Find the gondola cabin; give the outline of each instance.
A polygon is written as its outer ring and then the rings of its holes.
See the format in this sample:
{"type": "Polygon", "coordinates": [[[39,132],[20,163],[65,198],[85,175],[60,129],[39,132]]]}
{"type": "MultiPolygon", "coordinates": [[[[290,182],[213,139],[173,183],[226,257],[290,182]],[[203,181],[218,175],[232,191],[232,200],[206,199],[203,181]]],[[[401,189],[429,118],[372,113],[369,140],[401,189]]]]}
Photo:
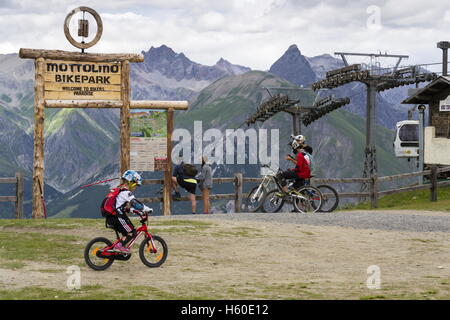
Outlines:
{"type": "Polygon", "coordinates": [[[396,126],[395,139],[393,144],[394,148],[395,156],[401,158],[414,158],[419,156],[419,120],[405,120],[403,121],[397,122],[396,126]]]}

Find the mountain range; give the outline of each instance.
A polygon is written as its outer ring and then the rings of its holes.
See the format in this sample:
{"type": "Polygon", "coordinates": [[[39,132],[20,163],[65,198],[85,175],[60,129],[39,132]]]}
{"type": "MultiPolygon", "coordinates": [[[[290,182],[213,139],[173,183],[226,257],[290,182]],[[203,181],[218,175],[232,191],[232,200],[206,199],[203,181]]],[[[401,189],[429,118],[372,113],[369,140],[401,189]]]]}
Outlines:
{"type": "MultiPolygon", "coordinates": [[[[184,112],[176,111],[175,128],[192,128],[193,120],[202,120],[206,129],[212,127],[220,129],[235,128],[268,97],[266,88],[271,87],[297,88],[301,86],[306,87],[318,79],[323,78],[326,71],[342,66],[341,61],[327,54],[310,58],[303,56],[297,46],[293,45],[266,71],[252,71],[248,67],[232,64],[221,57],[214,66],[207,66],[191,61],[182,53],[177,53],[165,45],[142,52],[145,58],[143,63],[132,64],[131,73],[132,100],[190,100],[190,109],[184,112]]],[[[108,186],[98,186],[92,196],[80,191],[79,186],[94,181],[118,176],[119,141],[119,111],[96,109],[45,109],[45,193],[50,215],[81,216],[93,216],[87,206],[93,206],[108,186]]],[[[0,176],[13,176],[15,171],[22,170],[26,175],[25,214],[29,216],[31,194],[27,191],[31,182],[33,150],[34,65],[32,61],[20,59],[17,54],[0,55],[0,176]]],[[[363,85],[353,84],[328,92],[340,97],[351,96],[351,104],[310,125],[305,132],[319,160],[320,176],[329,177],[358,176],[362,170],[365,106],[365,91],[363,85]]],[[[404,170],[404,162],[394,158],[391,148],[393,123],[406,117],[406,112],[398,109],[399,95],[389,95],[390,99],[377,95],[377,140],[380,148],[378,154],[382,172],[392,173],[404,170]]],[[[264,128],[280,128],[280,135],[284,140],[290,133],[292,120],[289,114],[282,113],[257,126],[264,128]]],[[[215,176],[229,176],[238,170],[253,177],[259,173],[257,166],[248,165],[240,166],[215,166],[215,176]]],[[[145,173],[146,177],[157,177],[159,173],[145,173]]],[[[9,214],[0,208],[0,217],[5,217],[9,214]]]]}

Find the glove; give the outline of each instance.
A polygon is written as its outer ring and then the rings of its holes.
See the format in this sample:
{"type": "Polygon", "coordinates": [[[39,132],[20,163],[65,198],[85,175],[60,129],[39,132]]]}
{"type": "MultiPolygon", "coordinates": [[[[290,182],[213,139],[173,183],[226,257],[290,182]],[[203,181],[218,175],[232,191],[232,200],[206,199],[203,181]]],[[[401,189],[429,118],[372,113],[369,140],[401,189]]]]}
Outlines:
{"type": "Polygon", "coordinates": [[[153,211],[153,209],[148,207],[145,205],[144,204],[143,212],[148,213],[152,213],[153,211]]]}
{"type": "Polygon", "coordinates": [[[130,208],[130,212],[137,215],[140,215],[141,212],[139,210],[132,208],[130,208]]]}

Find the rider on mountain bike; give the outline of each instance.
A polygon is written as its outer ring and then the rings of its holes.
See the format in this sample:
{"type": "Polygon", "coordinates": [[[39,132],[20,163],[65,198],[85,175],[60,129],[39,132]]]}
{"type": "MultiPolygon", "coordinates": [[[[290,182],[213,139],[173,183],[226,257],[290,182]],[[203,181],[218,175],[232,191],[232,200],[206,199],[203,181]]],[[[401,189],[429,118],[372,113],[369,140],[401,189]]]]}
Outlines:
{"type": "Polygon", "coordinates": [[[114,230],[122,234],[125,238],[120,241],[114,248],[115,251],[126,253],[130,253],[130,249],[125,246],[133,237],[136,232],[136,230],[133,224],[127,215],[128,211],[134,213],[134,209],[145,212],[152,212],[153,210],[143,204],[134,197],[133,191],[142,184],[142,178],[135,170],[128,170],[122,175],[119,194],[117,195],[115,207],[116,214],[107,216],[108,222],[109,225],[113,226],[114,230]]]}
{"type": "Polygon", "coordinates": [[[282,184],[283,186],[283,190],[286,194],[288,192],[288,188],[284,180],[295,180],[293,187],[296,189],[305,185],[306,180],[311,178],[311,174],[310,169],[308,163],[300,150],[306,145],[304,136],[298,135],[300,136],[290,136],[293,140],[290,144],[294,153],[296,154],[296,158],[294,158],[290,155],[286,155],[285,160],[291,161],[296,165],[294,169],[290,169],[285,171],[281,173],[280,177],[283,178],[282,184]]]}

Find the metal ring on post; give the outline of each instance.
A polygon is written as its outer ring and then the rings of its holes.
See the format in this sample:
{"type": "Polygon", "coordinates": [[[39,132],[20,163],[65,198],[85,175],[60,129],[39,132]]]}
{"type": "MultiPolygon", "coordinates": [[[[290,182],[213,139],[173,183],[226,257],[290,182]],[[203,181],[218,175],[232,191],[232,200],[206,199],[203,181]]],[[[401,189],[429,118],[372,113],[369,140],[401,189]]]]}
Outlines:
{"type": "Polygon", "coordinates": [[[78,48],[82,49],[86,49],[91,47],[97,43],[100,39],[102,35],[103,29],[102,21],[100,17],[96,11],[88,7],[82,6],[71,11],[66,17],[64,24],[64,32],[67,39],[72,45],[78,48]],[[89,13],[95,18],[97,25],[97,32],[93,40],[87,43],[77,42],[71,35],[69,29],[69,24],[73,15],[80,11],[89,13]]]}

